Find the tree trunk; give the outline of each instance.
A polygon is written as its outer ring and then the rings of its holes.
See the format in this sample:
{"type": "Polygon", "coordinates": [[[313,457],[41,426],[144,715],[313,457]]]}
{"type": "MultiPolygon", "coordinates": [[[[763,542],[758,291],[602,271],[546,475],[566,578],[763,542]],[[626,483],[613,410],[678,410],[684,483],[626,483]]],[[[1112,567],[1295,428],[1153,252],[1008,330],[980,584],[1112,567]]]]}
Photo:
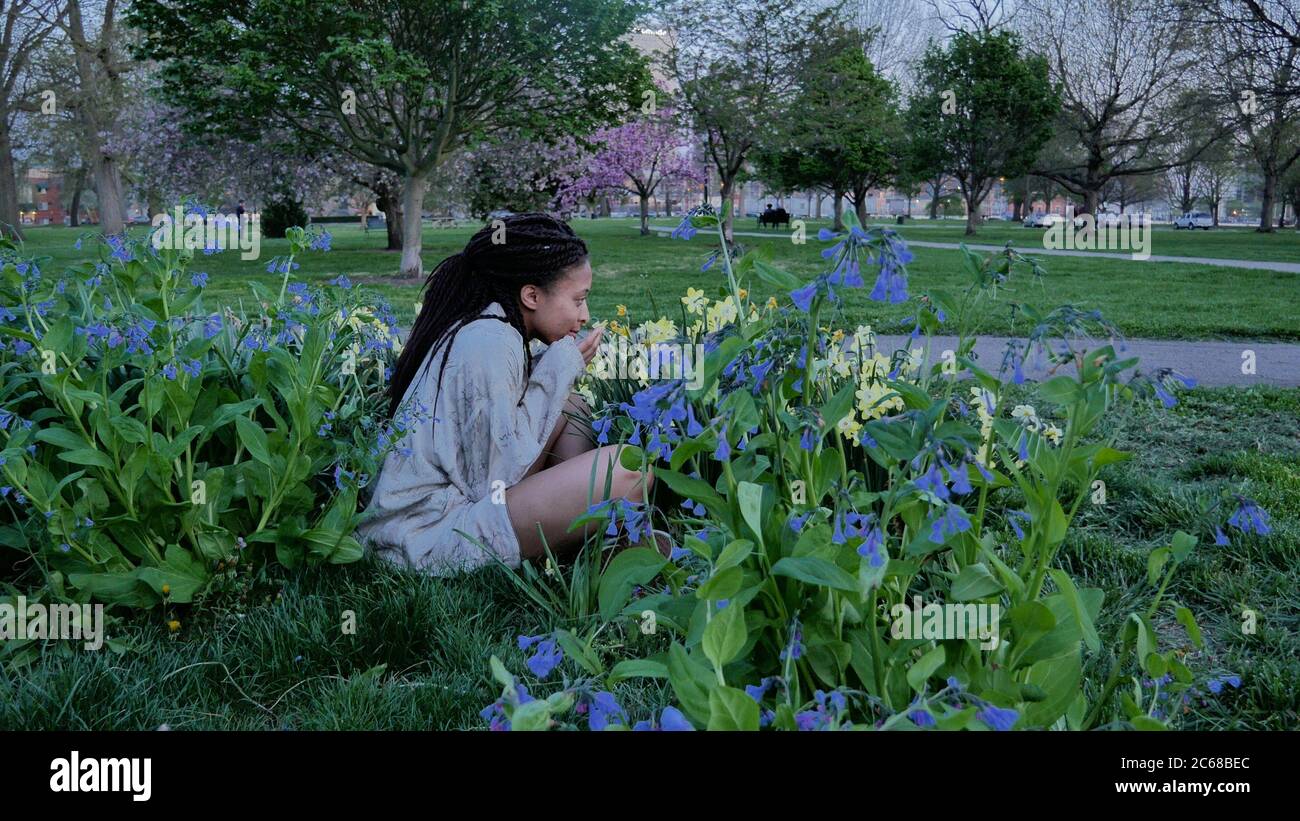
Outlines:
{"type": "Polygon", "coordinates": [[[638,192],[640,209],[640,232],[642,236],[647,236],[651,233],[649,226],[649,197],[647,193],[642,190],[638,192]]]}
{"type": "Polygon", "coordinates": [[[97,147],[94,151],[94,175],[100,221],[100,230],[106,235],[118,234],[125,230],[126,224],[120,169],[115,158],[107,155],[97,147]]]}
{"type": "MultiPolygon", "coordinates": [[[[1084,207],[1082,213],[1091,214],[1095,215],[1097,211],[1100,200],[1100,190],[1096,188],[1090,188],[1084,192],[1084,207]]],[[[1067,225],[1067,230],[1072,227],[1067,225]]]]}
{"type": "Polygon", "coordinates": [[[931,183],[930,188],[931,196],[929,206],[929,218],[932,220],[938,219],[938,211],[942,182],[937,183],[931,183]]]}
{"type": "Polygon", "coordinates": [[[863,190],[854,192],[854,206],[855,214],[860,225],[866,225],[867,219],[866,207],[867,191],[863,190]]]}
{"type": "Polygon", "coordinates": [[[17,180],[10,136],[4,124],[0,121],[0,235],[22,240],[23,236],[19,223],[17,195],[17,180]]]}
{"type": "Polygon", "coordinates": [[[1264,183],[1259,226],[1257,232],[1269,233],[1273,232],[1272,219],[1272,212],[1276,196],[1277,173],[1266,170],[1264,174],[1264,183]]]}
{"type": "Polygon", "coordinates": [[[376,194],[375,207],[384,214],[387,239],[386,250],[395,251],[402,251],[402,213],[399,198],[387,185],[380,183],[375,189],[376,194]]]}
{"type": "Polygon", "coordinates": [[[734,190],[734,177],[729,176],[721,178],[720,195],[720,207],[726,211],[727,217],[723,225],[723,233],[725,240],[729,243],[733,241],[734,235],[734,204],[729,210],[726,205],[732,201],[734,190]]]}
{"type": "Polygon", "coordinates": [[[982,222],[979,210],[982,202],[983,197],[975,194],[968,194],[964,192],[964,198],[967,210],[967,217],[965,231],[965,236],[971,236],[975,235],[982,222]]]}
{"type": "Polygon", "coordinates": [[[842,216],[843,212],[843,191],[839,190],[833,190],[833,222],[832,231],[839,232],[844,230],[844,225],[842,216]]]}
{"type": "Polygon", "coordinates": [[[819,191],[817,192],[815,210],[816,208],[815,218],[819,220],[823,218],[823,198],[819,191]]]}
{"type": "Polygon", "coordinates": [[[402,194],[402,237],[401,276],[416,278],[423,274],[421,255],[422,247],[422,204],[428,181],[427,176],[407,174],[404,179],[404,186],[402,194]]]}
{"type": "Polygon", "coordinates": [[[72,197],[70,203],[70,227],[76,228],[80,226],[80,221],[79,217],[81,200],[85,185],[85,170],[83,166],[77,170],[74,179],[74,185],[72,197]]]}

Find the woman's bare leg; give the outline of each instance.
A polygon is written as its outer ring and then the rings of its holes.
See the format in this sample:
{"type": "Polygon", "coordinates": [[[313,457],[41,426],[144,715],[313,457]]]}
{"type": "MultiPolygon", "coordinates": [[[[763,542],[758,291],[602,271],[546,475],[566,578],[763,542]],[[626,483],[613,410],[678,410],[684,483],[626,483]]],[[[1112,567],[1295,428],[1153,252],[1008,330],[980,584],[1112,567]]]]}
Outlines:
{"type": "Polygon", "coordinates": [[[546,468],[551,467],[575,456],[593,449],[596,445],[586,432],[590,430],[590,409],[577,393],[570,395],[562,412],[540,455],[524,476],[531,476],[546,468]]]}
{"type": "Polygon", "coordinates": [[[521,556],[526,559],[544,556],[541,531],[552,553],[560,557],[580,546],[586,538],[582,528],[568,533],[568,526],[591,505],[607,498],[604,493],[607,475],[611,476],[609,498],[622,498],[636,502],[642,501],[648,488],[653,486],[653,473],[642,474],[622,467],[618,460],[619,445],[611,445],[583,452],[556,465],[528,476],[514,486],[507,489],[505,495],[508,513],[521,547],[521,556]],[[591,502],[587,500],[591,484],[591,502]],[[596,477],[592,485],[593,466],[596,477]]]}

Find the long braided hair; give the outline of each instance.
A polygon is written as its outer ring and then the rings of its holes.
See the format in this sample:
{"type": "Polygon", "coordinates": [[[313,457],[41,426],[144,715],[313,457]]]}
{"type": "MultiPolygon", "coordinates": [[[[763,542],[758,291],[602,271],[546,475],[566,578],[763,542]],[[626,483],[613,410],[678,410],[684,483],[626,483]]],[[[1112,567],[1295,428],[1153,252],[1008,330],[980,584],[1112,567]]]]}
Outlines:
{"type": "Polygon", "coordinates": [[[443,346],[437,388],[440,393],[443,371],[456,334],[467,323],[478,318],[491,303],[498,302],[505,311],[505,320],[523,336],[526,386],[533,365],[519,299],[521,287],[530,283],[546,290],[570,267],[582,263],[589,253],[586,245],[566,223],[545,213],[525,213],[504,217],[504,242],[493,243],[494,225],[486,225],[472,236],[463,251],[442,260],[429,275],[425,283],[421,310],[399,357],[388,390],[390,420],[395,414],[409,386],[430,352],[443,346]]]}

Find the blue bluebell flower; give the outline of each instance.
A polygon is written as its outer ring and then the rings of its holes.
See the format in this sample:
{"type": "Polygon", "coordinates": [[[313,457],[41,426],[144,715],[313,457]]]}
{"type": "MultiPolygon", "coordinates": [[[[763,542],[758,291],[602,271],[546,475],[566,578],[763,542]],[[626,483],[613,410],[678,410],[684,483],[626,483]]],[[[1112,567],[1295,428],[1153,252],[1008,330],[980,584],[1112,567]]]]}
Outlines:
{"type": "Polygon", "coordinates": [[[975,714],[978,719],[994,730],[1003,731],[1012,729],[1018,719],[1018,712],[1013,709],[1000,708],[989,704],[975,714]]]}
{"type": "Polygon", "coordinates": [[[964,509],[956,504],[947,504],[943,515],[934,521],[930,536],[930,541],[937,544],[943,544],[951,537],[970,529],[971,523],[964,509]]]}
{"type": "Polygon", "coordinates": [[[611,725],[618,724],[626,726],[628,722],[627,714],[610,693],[602,691],[595,694],[594,698],[590,706],[589,728],[593,731],[602,731],[611,725]]]}
{"type": "Polygon", "coordinates": [[[1253,532],[1262,535],[1267,535],[1272,531],[1268,521],[1269,517],[1268,513],[1252,500],[1244,497],[1238,497],[1239,506],[1228,520],[1228,524],[1245,533],[1253,532]]]}
{"type": "Polygon", "coordinates": [[[545,639],[539,643],[534,653],[527,661],[527,666],[534,675],[543,679],[549,676],[552,671],[558,666],[563,659],[563,652],[556,641],[552,639],[545,639]]]}

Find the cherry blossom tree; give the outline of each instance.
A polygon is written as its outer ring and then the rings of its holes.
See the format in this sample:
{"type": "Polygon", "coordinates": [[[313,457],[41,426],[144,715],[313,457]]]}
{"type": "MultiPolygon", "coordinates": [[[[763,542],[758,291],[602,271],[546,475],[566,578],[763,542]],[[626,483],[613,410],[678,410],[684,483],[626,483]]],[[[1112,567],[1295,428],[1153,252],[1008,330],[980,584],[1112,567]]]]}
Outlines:
{"type": "Polygon", "coordinates": [[[620,126],[597,131],[592,138],[599,146],[583,174],[575,179],[571,187],[563,192],[565,197],[578,197],[613,191],[627,192],[638,196],[640,208],[641,235],[649,235],[649,199],[666,180],[704,182],[707,170],[699,165],[679,124],[678,112],[672,105],[652,109],[620,126]]]}

